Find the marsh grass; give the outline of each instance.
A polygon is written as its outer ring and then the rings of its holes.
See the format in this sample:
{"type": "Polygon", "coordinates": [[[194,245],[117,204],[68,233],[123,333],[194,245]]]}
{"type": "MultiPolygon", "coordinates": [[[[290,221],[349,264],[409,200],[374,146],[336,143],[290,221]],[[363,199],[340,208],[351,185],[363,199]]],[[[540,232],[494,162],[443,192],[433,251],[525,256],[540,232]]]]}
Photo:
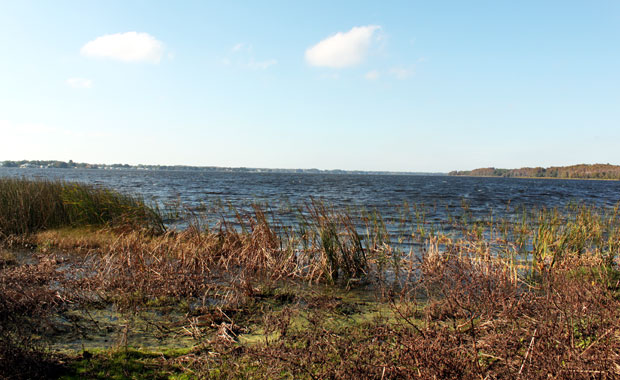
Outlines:
{"type": "Polygon", "coordinates": [[[58,181],[9,178],[1,178],[0,183],[0,237],[28,234],[41,230],[63,227],[98,226],[106,226],[139,228],[158,233],[165,231],[161,216],[157,209],[149,206],[141,199],[110,190],[83,184],[58,181]]]}
{"type": "Polygon", "coordinates": [[[18,368],[20,355],[44,363],[55,361],[32,337],[44,338],[55,326],[55,316],[79,315],[76,325],[97,325],[86,320],[91,310],[113,310],[125,323],[116,327],[117,351],[72,359],[76,373],[94,377],[116,374],[124,360],[131,376],[138,372],[202,378],[375,378],[379,379],[418,378],[490,379],[509,378],[611,379],[620,377],[620,270],[620,220],[618,210],[576,205],[561,210],[525,209],[508,217],[475,218],[466,202],[442,223],[431,223],[426,215],[438,206],[402,205],[397,218],[386,218],[371,210],[342,210],[314,199],[298,207],[293,225],[265,205],[216,212],[216,221],[193,210],[186,230],[154,230],[142,213],[127,213],[106,203],[141,206],[100,189],[72,190],[75,185],[50,182],[36,185],[4,182],[5,194],[27,191],[21,195],[4,195],[3,209],[21,215],[21,219],[3,211],[2,224],[14,226],[11,234],[27,234],[26,242],[35,247],[30,264],[20,264],[7,252],[0,267],[0,337],[6,349],[0,353],[18,368]],[[178,316],[170,320],[151,318],[148,325],[160,336],[180,334],[197,342],[190,352],[163,358],[132,351],[132,337],[148,329],[135,325],[153,312],[178,316]],[[45,203],[44,212],[14,211],[22,206],[32,208],[45,203]],[[372,318],[362,315],[370,302],[379,311],[372,318]],[[355,291],[366,293],[368,300],[347,300],[355,291]],[[45,201],[60,191],[62,196],[51,206],[45,201]]]}

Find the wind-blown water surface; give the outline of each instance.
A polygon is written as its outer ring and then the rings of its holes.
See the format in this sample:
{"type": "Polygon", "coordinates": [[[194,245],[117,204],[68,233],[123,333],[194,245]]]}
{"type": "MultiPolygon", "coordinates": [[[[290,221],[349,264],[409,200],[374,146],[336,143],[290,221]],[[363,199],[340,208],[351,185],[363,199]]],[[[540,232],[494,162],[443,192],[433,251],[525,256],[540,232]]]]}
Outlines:
{"type": "Polygon", "coordinates": [[[426,210],[426,220],[432,223],[446,221],[451,213],[461,209],[464,204],[475,218],[484,218],[492,214],[496,217],[510,217],[523,208],[562,208],[571,203],[582,203],[599,207],[612,207],[620,201],[620,181],[559,180],[555,179],[486,178],[406,175],[365,175],[343,174],[204,172],[196,171],[91,170],[87,169],[30,169],[0,168],[0,176],[22,176],[32,178],[48,178],[82,182],[107,187],[131,194],[141,195],[147,200],[163,205],[174,203],[182,205],[188,209],[209,212],[216,205],[231,205],[242,210],[247,209],[253,202],[267,203],[276,215],[290,215],[291,207],[302,206],[313,198],[323,200],[336,207],[356,209],[376,210],[386,219],[398,219],[402,205],[424,205],[426,210]]]}

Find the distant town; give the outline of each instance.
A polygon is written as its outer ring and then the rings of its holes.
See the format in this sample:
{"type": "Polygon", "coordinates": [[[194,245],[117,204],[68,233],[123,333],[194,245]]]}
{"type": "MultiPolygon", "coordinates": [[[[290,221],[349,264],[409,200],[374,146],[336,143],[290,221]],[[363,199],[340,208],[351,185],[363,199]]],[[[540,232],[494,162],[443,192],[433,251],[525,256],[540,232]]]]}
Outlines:
{"type": "Polygon", "coordinates": [[[445,173],[403,172],[381,171],[342,170],[338,169],[330,170],[323,170],[314,168],[310,169],[259,168],[236,167],[199,166],[177,165],[147,165],[141,164],[137,165],[121,164],[100,164],[80,163],[69,160],[68,162],[55,160],[27,160],[13,161],[8,160],[0,162],[0,167],[14,168],[53,169],[81,169],[104,170],[136,170],[155,171],[159,170],[170,171],[191,171],[214,172],[233,172],[256,173],[294,173],[349,174],[372,175],[445,175],[445,173]]]}

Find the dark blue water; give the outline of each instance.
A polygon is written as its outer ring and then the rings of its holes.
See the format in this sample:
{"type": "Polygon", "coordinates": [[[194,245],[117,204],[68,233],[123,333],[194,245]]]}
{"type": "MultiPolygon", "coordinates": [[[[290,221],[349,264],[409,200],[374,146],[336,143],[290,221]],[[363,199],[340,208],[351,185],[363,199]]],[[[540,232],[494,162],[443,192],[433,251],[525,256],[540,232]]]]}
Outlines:
{"type": "Polygon", "coordinates": [[[337,207],[362,208],[379,211],[385,218],[396,217],[398,206],[405,204],[426,206],[428,220],[437,222],[446,219],[451,212],[466,205],[474,217],[483,217],[491,214],[502,217],[514,212],[523,206],[528,207],[562,208],[571,203],[577,202],[600,207],[612,207],[620,201],[620,181],[607,181],[457,177],[441,176],[385,175],[262,173],[243,173],[221,172],[66,169],[30,169],[0,168],[0,176],[61,179],[68,181],[75,181],[113,188],[122,192],[139,195],[150,201],[163,205],[173,203],[184,205],[188,209],[208,211],[215,204],[228,204],[244,210],[253,202],[268,203],[274,211],[286,211],[289,207],[302,205],[312,198],[322,199],[337,207]]]}

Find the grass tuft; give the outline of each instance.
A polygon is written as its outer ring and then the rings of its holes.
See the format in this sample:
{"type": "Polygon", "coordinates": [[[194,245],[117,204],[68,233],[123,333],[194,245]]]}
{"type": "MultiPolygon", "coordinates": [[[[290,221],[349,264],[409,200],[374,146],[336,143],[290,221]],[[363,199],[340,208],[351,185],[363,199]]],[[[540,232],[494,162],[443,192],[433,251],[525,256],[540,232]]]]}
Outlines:
{"type": "Polygon", "coordinates": [[[108,226],[120,228],[144,229],[156,233],[162,233],[165,229],[161,216],[157,209],[149,206],[141,199],[113,191],[84,184],[58,181],[11,178],[1,178],[0,183],[0,238],[5,238],[11,235],[20,235],[29,234],[42,230],[64,227],[99,226],[108,226]]]}

